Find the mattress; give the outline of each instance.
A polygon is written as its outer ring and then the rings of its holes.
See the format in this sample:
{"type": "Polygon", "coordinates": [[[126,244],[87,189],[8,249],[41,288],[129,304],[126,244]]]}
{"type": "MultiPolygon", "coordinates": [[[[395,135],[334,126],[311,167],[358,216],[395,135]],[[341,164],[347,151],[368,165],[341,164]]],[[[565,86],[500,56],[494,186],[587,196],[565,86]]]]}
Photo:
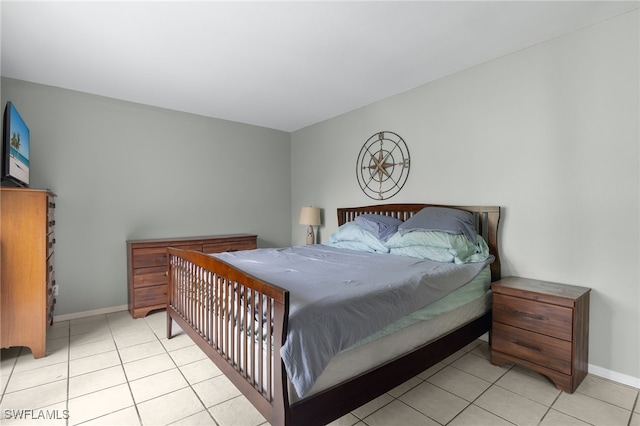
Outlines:
{"type": "Polygon", "coordinates": [[[290,305],[287,337],[279,353],[286,367],[288,377],[295,386],[297,395],[306,395],[334,356],[399,320],[445,297],[471,282],[486,269],[492,258],[484,262],[460,264],[438,262],[405,256],[364,252],[318,245],[271,249],[261,249],[228,253],[217,253],[212,255],[262,280],[274,283],[290,292],[290,305]]]}
{"type": "MultiPolygon", "coordinates": [[[[408,316],[404,317],[382,330],[334,356],[305,397],[310,396],[396,358],[457,328],[483,315],[491,308],[490,271],[487,267],[476,279],[442,299],[408,316]]],[[[289,403],[292,404],[301,399],[289,381],[288,384],[289,403]]]]}

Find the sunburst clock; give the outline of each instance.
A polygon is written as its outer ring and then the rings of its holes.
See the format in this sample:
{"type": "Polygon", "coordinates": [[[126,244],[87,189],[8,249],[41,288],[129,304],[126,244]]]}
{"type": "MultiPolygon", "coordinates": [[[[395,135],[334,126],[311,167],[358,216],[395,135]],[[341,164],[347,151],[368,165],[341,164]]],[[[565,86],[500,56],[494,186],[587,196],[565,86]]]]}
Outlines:
{"type": "Polygon", "coordinates": [[[410,168],[410,160],[408,147],[404,140],[394,132],[382,131],[371,136],[363,145],[358,156],[356,167],[357,178],[361,189],[368,197],[378,200],[388,199],[398,193],[404,185],[408,177],[410,168]]]}

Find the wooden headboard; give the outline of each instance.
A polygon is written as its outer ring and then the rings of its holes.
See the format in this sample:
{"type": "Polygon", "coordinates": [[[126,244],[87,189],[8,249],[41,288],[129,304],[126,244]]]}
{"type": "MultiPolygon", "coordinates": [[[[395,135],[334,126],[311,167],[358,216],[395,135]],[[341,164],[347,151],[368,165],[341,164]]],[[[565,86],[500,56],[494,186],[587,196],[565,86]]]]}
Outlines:
{"type": "Polygon", "coordinates": [[[455,206],[431,204],[422,204],[413,203],[409,204],[387,204],[345,208],[337,208],[339,226],[343,224],[354,220],[358,215],[365,214],[378,214],[390,216],[405,221],[413,215],[424,208],[428,206],[453,208],[468,211],[473,213],[475,218],[475,225],[477,233],[483,237],[487,243],[490,253],[496,258],[491,265],[491,271],[492,281],[496,281],[500,279],[501,275],[501,269],[498,245],[498,227],[500,216],[500,207],[496,206],[455,206]]]}

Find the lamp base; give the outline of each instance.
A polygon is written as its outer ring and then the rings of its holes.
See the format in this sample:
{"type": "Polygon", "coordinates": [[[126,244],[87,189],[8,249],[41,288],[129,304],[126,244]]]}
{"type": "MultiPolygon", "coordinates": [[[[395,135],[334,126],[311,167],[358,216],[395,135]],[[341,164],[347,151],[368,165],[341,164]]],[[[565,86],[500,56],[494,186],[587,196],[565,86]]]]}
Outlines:
{"type": "Polygon", "coordinates": [[[310,226],[308,226],[306,241],[306,245],[315,244],[315,237],[313,228],[310,224],[310,226]]]}

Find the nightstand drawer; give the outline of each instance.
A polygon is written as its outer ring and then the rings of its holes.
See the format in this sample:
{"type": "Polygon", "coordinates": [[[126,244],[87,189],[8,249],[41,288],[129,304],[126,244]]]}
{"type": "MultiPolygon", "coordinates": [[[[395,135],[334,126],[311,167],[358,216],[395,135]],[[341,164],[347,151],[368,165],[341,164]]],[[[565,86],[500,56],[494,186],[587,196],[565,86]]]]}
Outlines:
{"type": "Polygon", "coordinates": [[[547,368],[567,374],[571,374],[571,364],[572,344],[571,342],[558,339],[499,323],[494,322],[492,332],[492,350],[500,352],[541,365],[547,368]]]}
{"type": "Polygon", "coordinates": [[[498,294],[494,294],[493,299],[493,320],[496,322],[506,324],[523,329],[568,341],[572,341],[572,332],[573,310],[569,308],[498,294]]]}

